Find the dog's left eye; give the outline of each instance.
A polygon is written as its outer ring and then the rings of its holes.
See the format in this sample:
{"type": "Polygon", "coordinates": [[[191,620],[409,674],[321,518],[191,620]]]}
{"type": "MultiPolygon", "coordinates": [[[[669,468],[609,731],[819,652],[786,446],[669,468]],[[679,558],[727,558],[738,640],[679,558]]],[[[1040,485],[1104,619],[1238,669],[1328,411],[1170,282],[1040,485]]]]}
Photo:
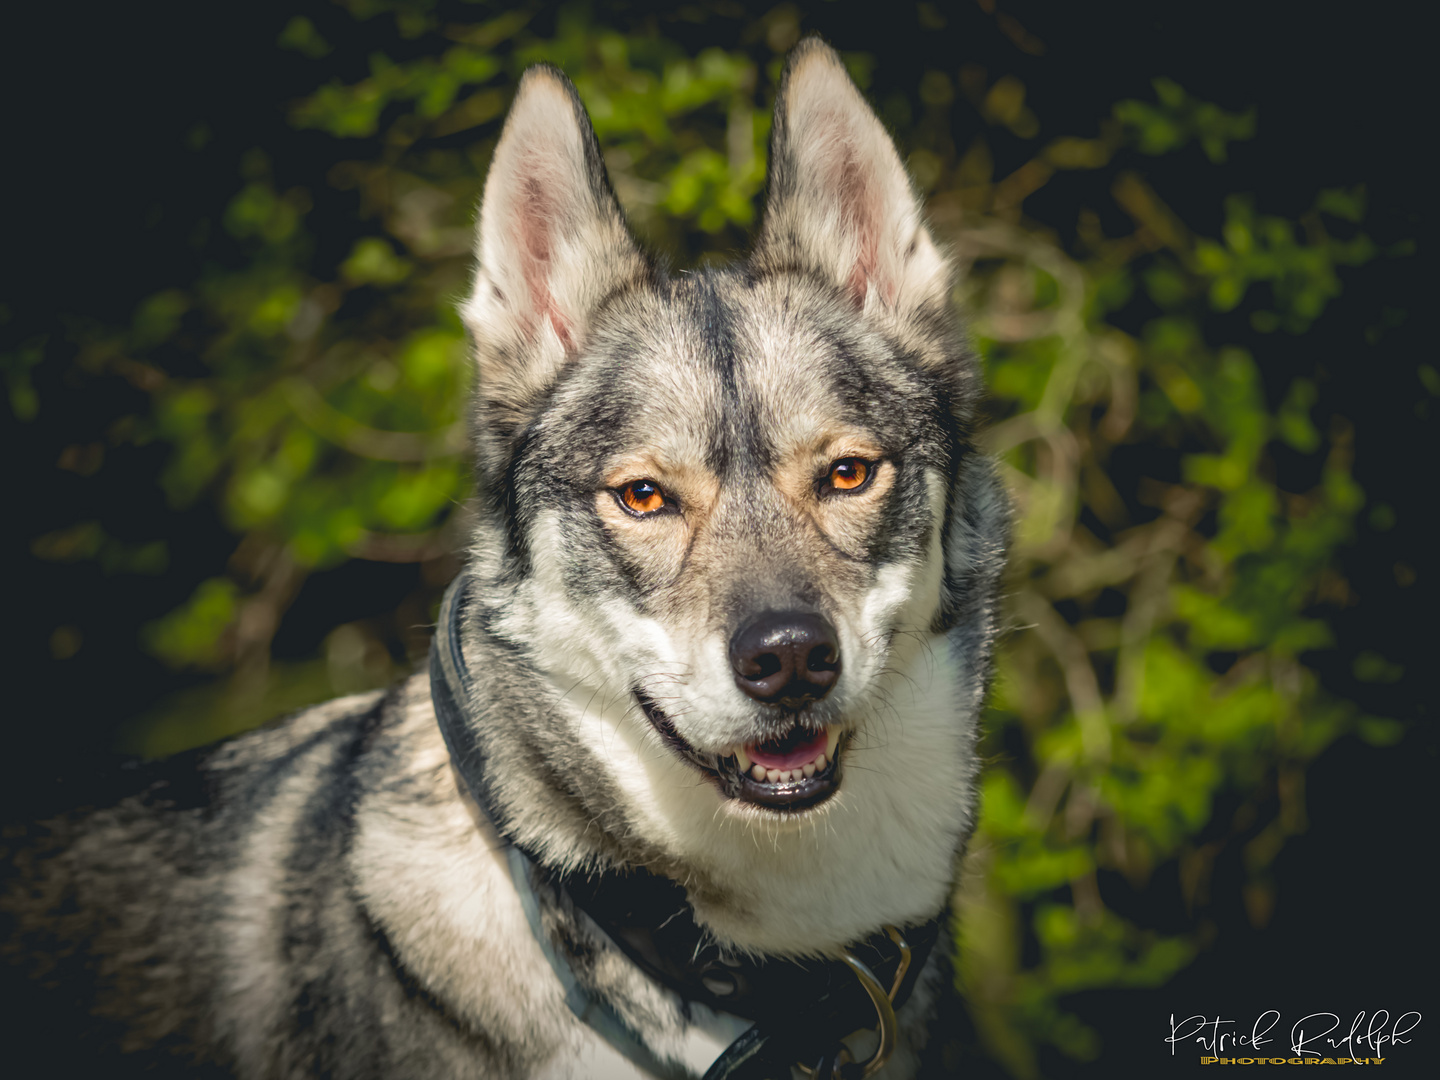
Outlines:
{"type": "Polygon", "coordinates": [[[829,471],[822,484],[822,493],[854,493],[865,487],[873,474],[874,468],[873,464],[860,458],[851,457],[837,460],[831,464],[829,471]]]}
{"type": "Polygon", "coordinates": [[[652,514],[664,508],[668,501],[664,492],[653,480],[641,479],[625,484],[618,492],[620,500],[626,509],[637,515],[647,515],[652,514]]]}

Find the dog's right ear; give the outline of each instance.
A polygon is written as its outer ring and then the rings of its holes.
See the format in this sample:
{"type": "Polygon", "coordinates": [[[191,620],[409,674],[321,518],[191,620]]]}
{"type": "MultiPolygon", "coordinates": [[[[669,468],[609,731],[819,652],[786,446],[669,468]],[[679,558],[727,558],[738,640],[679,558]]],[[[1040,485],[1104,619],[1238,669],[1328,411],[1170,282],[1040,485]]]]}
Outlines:
{"type": "Polygon", "coordinates": [[[523,75],[492,160],[484,191],[476,241],[478,265],[473,291],[460,310],[476,344],[481,399],[491,424],[517,419],[584,342],[595,305],[618,285],[645,272],[645,264],[628,231],[608,181],[593,128],[572,84],[557,68],[538,64],[523,75]]]}

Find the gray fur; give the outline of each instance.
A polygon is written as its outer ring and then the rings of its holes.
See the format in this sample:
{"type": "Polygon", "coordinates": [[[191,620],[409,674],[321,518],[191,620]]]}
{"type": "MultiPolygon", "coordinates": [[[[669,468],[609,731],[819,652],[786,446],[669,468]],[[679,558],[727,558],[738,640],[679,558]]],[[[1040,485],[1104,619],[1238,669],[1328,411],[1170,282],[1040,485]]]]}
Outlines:
{"type": "MultiPolygon", "coordinates": [[[[918,924],[945,908],[976,810],[975,728],[989,673],[1009,510],[992,466],[973,446],[977,367],[950,308],[950,268],[928,233],[893,146],[829,48],[811,39],[792,55],[777,105],[768,203],[754,254],[741,265],[665,277],[635,247],[610,190],[587,118],[568,82],[552,68],[535,68],[524,78],[490,171],[478,232],[476,289],[464,306],[480,375],[474,426],[483,505],[467,568],[476,601],[463,643],[479,685],[468,709],[485,750],[503,827],[562,872],[640,865],[685,884],[698,920],[724,949],[756,954],[827,957],[885,924],[918,924]],[[724,660],[725,642],[757,611],[815,609],[836,625],[846,666],[832,693],[808,709],[807,722],[841,731],[844,772],[828,800],[794,814],[742,805],[698,768],[793,722],[739,693],[724,660]],[[815,486],[831,459],[854,455],[873,461],[872,486],[843,498],[815,486]],[[619,503],[617,486],[645,475],[674,496],[665,513],[638,520],[619,503]],[[644,715],[635,693],[648,695],[692,754],[679,755],[644,715]]],[[[635,1070],[572,1015],[526,924],[491,825],[459,792],[421,674],[389,693],[341,699],[225,745],[198,764],[199,787],[158,780],[112,806],[45,822],[10,843],[13,880],[0,905],[14,923],[4,955],[39,988],[33,1022],[72,1035],[62,1059],[247,1077],[623,1077],[635,1070]]],[[[580,978],[642,1034],[653,1053],[701,1072],[737,1030],[734,1020],[684,1003],[643,975],[581,915],[542,885],[543,923],[580,978]]],[[[949,962],[939,954],[903,1013],[903,1045],[882,1076],[911,1075],[949,962]]]]}

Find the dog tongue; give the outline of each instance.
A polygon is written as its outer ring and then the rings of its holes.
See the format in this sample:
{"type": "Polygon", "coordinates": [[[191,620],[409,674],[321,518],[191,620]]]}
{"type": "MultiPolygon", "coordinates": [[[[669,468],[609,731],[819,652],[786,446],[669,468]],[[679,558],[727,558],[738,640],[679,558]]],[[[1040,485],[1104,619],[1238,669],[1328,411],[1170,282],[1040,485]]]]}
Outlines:
{"type": "Polygon", "coordinates": [[[801,766],[813,760],[827,747],[827,734],[823,730],[799,742],[795,742],[789,737],[747,745],[745,750],[751,761],[768,769],[786,770],[801,766]]]}

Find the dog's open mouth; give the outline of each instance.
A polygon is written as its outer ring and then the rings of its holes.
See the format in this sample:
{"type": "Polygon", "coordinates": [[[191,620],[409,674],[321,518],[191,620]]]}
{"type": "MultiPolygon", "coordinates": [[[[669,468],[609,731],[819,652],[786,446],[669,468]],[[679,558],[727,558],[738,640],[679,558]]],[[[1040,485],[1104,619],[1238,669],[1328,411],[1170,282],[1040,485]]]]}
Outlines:
{"type": "Polygon", "coordinates": [[[755,805],[782,810],[798,810],[813,806],[830,796],[838,788],[841,729],[835,725],[816,729],[796,723],[782,735],[732,747],[728,755],[705,755],[693,749],[675,729],[669,718],[644,693],[637,691],[635,695],[648,719],[661,735],[692,764],[715,781],[724,795],[755,805]]]}

